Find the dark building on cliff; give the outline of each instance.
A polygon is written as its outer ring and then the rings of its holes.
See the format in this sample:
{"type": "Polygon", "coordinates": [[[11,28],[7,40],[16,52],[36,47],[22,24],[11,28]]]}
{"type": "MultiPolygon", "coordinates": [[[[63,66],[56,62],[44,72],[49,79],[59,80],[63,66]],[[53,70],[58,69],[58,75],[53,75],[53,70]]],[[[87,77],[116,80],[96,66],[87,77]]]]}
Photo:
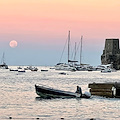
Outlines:
{"type": "Polygon", "coordinates": [[[112,63],[113,64],[113,68],[117,69],[118,71],[120,68],[120,54],[119,43],[119,39],[106,39],[105,44],[104,51],[103,49],[103,54],[101,56],[101,64],[107,65],[105,64],[111,64],[112,63]]]}

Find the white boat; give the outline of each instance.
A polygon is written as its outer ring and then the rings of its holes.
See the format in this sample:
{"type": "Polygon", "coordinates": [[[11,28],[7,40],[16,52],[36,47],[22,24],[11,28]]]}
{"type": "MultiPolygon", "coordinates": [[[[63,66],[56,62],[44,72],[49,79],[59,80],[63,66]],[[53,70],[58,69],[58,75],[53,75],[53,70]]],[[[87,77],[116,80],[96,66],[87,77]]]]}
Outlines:
{"type": "Polygon", "coordinates": [[[108,68],[106,68],[102,70],[101,69],[101,73],[111,73],[112,71],[112,69],[108,68]]]}
{"type": "Polygon", "coordinates": [[[26,68],[23,69],[25,70],[38,71],[38,69],[39,68],[30,66],[26,68]]]}
{"type": "Polygon", "coordinates": [[[34,67],[30,70],[33,71],[38,71],[38,68],[36,67],[34,67]]]}
{"type": "Polygon", "coordinates": [[[82,91],[80,87],[78,86],[77,85],[77,89],[75,93],[73,92],[66,91],[60,90],[55,89],[41,85],[36,84],[35,86],[36,94],[40,96],[42,98],[90,98],[91,96],[91,94],[89,93],[82,94],[82,91]]]}
{"type": "Polygon", "coordinates": [[[59,70],[72,71],[76,71],[76,67],[72,64],[79,61],[76,61],[70,60],[69,55],[70,57],[70,46],[69,48],[70,44],[69,46],[70,42],[70,32],[69,30],[68,39],[68,63],[59,63],[55,65],[55,70],[59,70]]]}
{"type": "Polygon", "coordinates": [[[80,63],[79,64],[75,64],[76,70],[79,71],[84,71],[93,70],[89,67],[92,67],[88,65],[90,64],[83,64],[82,61],[82,46],[83,48],[82,43],[83,36],[81,36],[80,49],[80,63]]]}
{"type": "Polygon", "coordinates": [[[101,72],[103,73],[107,73],[116,72],[116,71],[113,67],[112,69],[112,64],[109,64],[105,65],[101,65],[101,72]]]}
{"type": "Polygon", "coordinates": [[[23,70],[18,70],[18,72],[22,72],[23,73],[27,71],[23,70]]]}
{"type": "Polygon", "coordinates": [[[76,71],[76,68],[70,65],[71,64],[61,63],[57,63],[59,64],[55,65],[55,70],[59,70],[70,71],[76,71]]]}

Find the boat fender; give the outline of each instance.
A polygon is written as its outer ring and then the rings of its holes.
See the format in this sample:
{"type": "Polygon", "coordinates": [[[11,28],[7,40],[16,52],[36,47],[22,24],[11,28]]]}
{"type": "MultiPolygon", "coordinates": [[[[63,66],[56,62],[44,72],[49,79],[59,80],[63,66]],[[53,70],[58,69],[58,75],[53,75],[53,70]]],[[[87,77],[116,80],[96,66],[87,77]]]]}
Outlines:
{"type": "Polygon", "coordinates": [[[112,87],[113,96],[116,96],[116,88],[114,87],[112,87]]]}

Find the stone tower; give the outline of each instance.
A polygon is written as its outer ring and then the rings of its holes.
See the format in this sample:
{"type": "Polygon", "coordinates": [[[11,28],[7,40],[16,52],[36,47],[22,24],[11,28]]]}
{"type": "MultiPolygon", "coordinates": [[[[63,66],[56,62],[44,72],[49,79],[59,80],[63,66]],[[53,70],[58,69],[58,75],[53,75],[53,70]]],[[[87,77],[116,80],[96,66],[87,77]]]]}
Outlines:
{"type": "Polygon", "coordinates": [[[101,63],[105,65],[106,64],[111,64],[112,63],[113,64],[113,68],[118,69],[116,70],[120,69],[120,54],[119,43],[119,39],[106,39],[105,44],[104,51],[103,49],[103,54],[101,56],[101,63]]]}

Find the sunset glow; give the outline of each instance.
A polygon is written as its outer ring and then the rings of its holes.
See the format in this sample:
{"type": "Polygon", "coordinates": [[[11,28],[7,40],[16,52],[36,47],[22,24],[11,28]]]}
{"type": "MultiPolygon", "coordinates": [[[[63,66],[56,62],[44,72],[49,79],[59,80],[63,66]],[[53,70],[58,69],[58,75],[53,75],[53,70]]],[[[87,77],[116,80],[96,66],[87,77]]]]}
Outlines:
{"type": "MultiPolygon", "coordinates": [[[[104,40],[107,38],[120,38],[120,33],[119,35],[120,27],[120,18],[119,13],[120,9],[119,4],[120,6],[120,1],[110,0],[100,0],[102,1],[94,0],[86,0],[82,1],[78,0],[75,1],[71,0],[58,0],[60,1],[52,0],[3,0],[5,1],[0,1],[0,25],[1,27],[0,32],[1,42],[4,41],[9,42],[10,39],[17,39],[21,45],[25,43],[26,44],[30,44],[34,46],[38,45],[38,44],[42,45],[53,46],[59,46],[60,48],[64,45],[69,29],[71,32],[71,41],[75,42],[79,42],[81,34],[82,35],[84,36],[84,40],[85,46],[91,46],[93,42],[94,42],[96,46],[100,45],[100,46],[104,44],[104,40]]],[[[91,47],[86,47],[89,48],[91,47]]]]}

